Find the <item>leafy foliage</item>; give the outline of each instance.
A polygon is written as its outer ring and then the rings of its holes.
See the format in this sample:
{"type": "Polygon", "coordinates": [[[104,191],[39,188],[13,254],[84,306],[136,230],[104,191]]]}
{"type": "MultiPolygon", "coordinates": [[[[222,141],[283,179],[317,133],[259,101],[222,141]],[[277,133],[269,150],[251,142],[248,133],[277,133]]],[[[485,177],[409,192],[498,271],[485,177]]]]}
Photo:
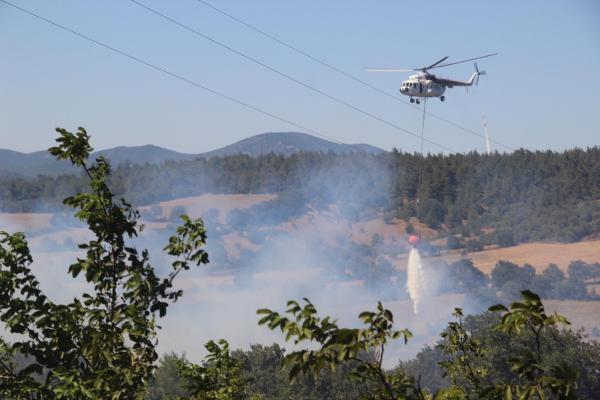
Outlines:
{"type": "Polygon", "coordinates": [[[24,234],[0,232],[0,319],[10,333],[18,335],[12,345],[3,341],[4,355],[21,354],[31,361],[18,372],[9,362],[0,362],[0,393],[8,398],[65,399],[129,399],[140,398],[147,383],[152,376],[157,358],[156,347],[156,315],[165,316],[168,305],[182,296],[182,291],[173,289],[173,282],[180,272],[209,261],[203,248],[206,238],[202,221],[182,216],[183,224],[165,247],[165,251],[174,258],[170,275],[161,279],[150,264],[147,250],[140,252],[125,241],[137,235],[141,228],[137,223],[139,213],[125,200],[116,201],[107,183],[111,167],[102,157],[91,166],[86,165],[91,149],[87,132],[80,127],[76,134],[58,128],[57,146],[49,150],[56,158],[69,160],[74,165],[82,168],[89,182],[89,191],[65,199],[64,204],[77,209],[76,217],[85,223],[94,235],[94,239],[79,246],[86,254],[68,267],[72,278],[82,275],[94,290],[67,304],[56,304],[44,295],[30,267],[33,261],[24,234]]]}
{"type": "Polygon", "coordinates": [[[286,336],[286,340],[293,340],[296,345],[304,341],[315,342],[319,347],[315,350],[299,350],[286,355],[282,365],[290,367],[290,379],[294,378],[300,373],[309,373],[318,376],[324,368],[335,369],[338,365],[351,361],[355,362],[356,366],[352,373],[352,377],[370,386],[371,392],[363,397],[367,399],[408,399],[419,398],[419,393],[415,388],[414,381],[399,371],[395,373],[389,373],[384,370],[382,365],[385,346],[388,341],[402,338],[405,344],[412,335],[409,330],[393,330],[393,314],[379,303],[375,312],[365,311],[358,316],[367,327],[362,329],[339,328],[336,321],[328,317],[320,318],[315,307],[308,299],[304,299],[304,307],[295,301],[289,301],[286,312],[292,319],[268,309],[257,310],[258,315],[263,315],[259,322],[260,325],[265,325],[271,329],[280,329],[286,336]],[[376,354],[372,359],[361,356],[372,351],[376,354]]]}
{"type": "Polygon", "coordinates": [[[576,398],[581,375],[572,361],[567,359],[543,361],[543,353],[551,349],[557,333],[555,326],[561,324],[568,325],[566,318],[557,314],[547,315],[540,299],[535,293],[526,290],[521,293],[523,300],[512,303],[509,309],[502,305],[493,306],[489,310],[504,312],[502,318],[494,323],[489,320],[480,332],[470,330],[464,323],[462,310],[455,309],[456,322],[450,322],[436,350],[445,356],[437,362],[452,384],[438,387],[433,395],[420,388],[420,377],[417,382],[400,367],[386,372],[382,367],[382,357],[387,341],[402,338],[406,341],[411,335],[409,331],[393,331],[393,315],[379,303],[376,312],[362,312],[360,317],[366,325],[366,330],[341,328],[330,317],[320,318],[314,306],[305,298],[303,307],[295,301],[289,301],[287,312],[292,318],[267,309],[258,310],[258,314],[263,316],[258,323],[273,329],[278,329],[296,344],[306,341],[317,345],[316,349],[295,351],[283,357],[283,365],[290,367],[290,378],[294,379],[299,373],[315,375],[328,368],[333,369],[350,361],[356,362],[351,377],[360,381],[371,389],[361,398],[372,399],[494,399],[498,398],[532,400],[576,398]],[[504,342],[498,347],[487,347],[479,337],[495,336],[495,332],[502,333],[504,342]],[[514,346],[525,333],[533,336],[533,342],[525,346],[514,346]],[[508,357],[499,363],[490,356],[499,352],[508,357]],[[361,352],[374,351],[374,357],[361,357],[361,352]],[[503,376],[499,371],[505,371],[503,376]]]}
{"type": "Polygon", "coordinates": [[[202,365],[194,364],[185,360],[180,360],[178,366],[179,374],[185,381],[186,387],[192,396],[199,399],[210,400],[241,400],[247,398],[247,381],[243,376],[241,372],[241,365],[240,361],[232,356],[230,351],[228,342],[224,340],[219,340],[219,342],[209,341],[205,346],[209,353],[202,365]]]}
{"type": "Polygon", "coordinates": [[[576,398],[578,385],[580,378],[578,370],[563,357],[558,363],[553,360],[544,363],[543,353],[552,349],[550,338],[558,332],[553,326],[560,324],[569,324],[566,318],[557,314],[547,315],[540,299],[535,293],[526,290],[521,293],[523,300],[511,303],[510,309],[500,304],[490,307],[490,311],[504,313],[501,319],[494,323],[488,318],[486,331],[480,332],[464,324],[462,310],[455,309],[456,322],[450,322],[447,328],[442,334],[442,340],[436,347],[445,357],[438,364],[453,384],[449,387],[439,389],[438,394],[452,392],[458,398],[494,399],[498,398],[531,400],[576,398]],[[533,336],[533,341],[524,346],[515,346],[524,334],[533,336]],[[503,335],[494,339],[496,344],[492,347],[489,338],[496,336],[495,331],[503,335]],[[543,349],[542,340],[548,340],[547,347],[543,349]],[[499,361],[496,357],[499,353],[503,355],[499,361]]]}
{"type": "MultiPolygon", "coordinates": [[[[368,393],[370,387],[363,385],[356,385],[356,382],[347,379],[357,364],[352,362],[341,364],[334,372],[328,369],[321,371],[319,377],[300,374],[293,381],[289,381],[289,368],[281,366],[286,350],[276,344],[268,346],[253,343],[248,350],[236,350],[229,353],[239,364],[240,379],[244,385],[247,399],[284,400],[324,399],[347,400],[358,400],[360,396],[368,393]]],[[[187,390],[182,392],[180,388],[185,387],[187,379],[181,375],[178,368],[172,365],[184,362],[184,357],[172,355],[164,356],[156,372],[156,379],[151,382],[149,389],[148,400],[171,400],[191,397],[187,390]]],[[[207,358],[202,365],[207,365],[207,358]]]]}
{"type": "Polygon", "coordinates": [[[190,394],[186,387],[186,382],[179,372],[179,367],[185,360],[185,356],[174,353],[167,353],[160,358],[158,365],[153,376],[148,385],[146,394],[143,399],[150,400],[173,400],[183,398],[189,398],[190,394]]]}
{"type": "MultiPolygon", "coordinates": [[[[536,348],[536,339],[531,330],[526,328],[517,333],[503,325],[501,316],[496,313],[487,312],[483,314],[464,316],[462,310],[455,309],[456,321],[450,322],[441,335],[442,339],[434,348],[426,347],[411,362],[402,362],[395,370],[380,370],[386,377],[401,376],[414,385],[411,390],[416,398],[440,400],[445,399],[503,399],[509,387],[514,398],[541,398],[538,393],[515,388],[529,382],[514,369],[514,362],[536,348]]],[[[278,345],[265,346],[255,344],[247,351],[237,350],[227,354],[233,360],[221,364],[220,372],[211,372],[210,376],[221,378],[204,382],[217,382],[212,387],[227,387],[228,382],[242,382],[237,386],[245,388],[245,398],[275,400],[331,399],[340,400],[357,400],[363,398],[390,398],[387,392],[381,393],[381,376],[366,374],[356,382],[357,372],[366,363],[376,366],[379,355],[377,346],[368,353],[361,352],[357,355],[358,361],[334,359],[332,367],[328,362],[315,374],[315,368],[308,368],[304,374],[301,370],[290,380],[290,372],[298,363],[286,361],[286,351],[278,345]],[[239,375],[231,380],[223,379],[234,369],[239,375]]],[[[543,357],[541,379],[545,382],[558,382],[559,386],[572,385],[571,398],[595,400],[600,389],[600,343],[588,340],[579,333],[557,329],[554,323],[543,328],[541,338],[543,357]],[[569,381],[561,382],[562,377],[570,375],[569,381]],[[562,372],[557,366],[565,365],[562,372]]],[[[157,375],[172,388],[170,392],[162,392],[162,397],[148,397],[148,399],[165,400],[181,396],[178,386],[187,380],[177,370],[162,363],[157,375]],[[165,374],[170,375],[170,379],[165,379],[165,374]]],[[[202,365],[206,368],[218,368],[212,353],[202,365]]],[[[570,398],[558,393],[552,393],[551,387],[543,398],[552,399],[570,398]]],[[[322,350],[324,346],[313,340],[305,340],[313,350],[322,350]]],[[[149,393],[155,393],[163,388],[153,383],[149,393]]],[[[310,310],[309,314],[322,322],[315,325],[323,327],[323,320],[310,310]]],[[[176,357],[174,362],[180,364],[184,358],[176,357]]],[[[315,331],[314,326],[309,323],[308,331],[315,331]]],[[[288,356],[294,357],[299,352],[291,352],[288,356]]],[[[227,353],[219,351],[220,357],[227,353]]],[[[297,322],[295,316],[290,322],[297,322]]]]}
{"type": "Polygon", "coordinates": [[[463,324],[463,313],[461,309],[457,308],[453,314],[459,320],[456,322],[450,322],[447,328],[441,335],[444,340],[439,346],[440,350],[449,357],[447,360],[440,361],[439,364],[445,372],[444,376],[449,376],[453,384],[452,390],[464,396],[468,393],[476,393],[479,395],[484,395],[484,379],[488,375],[488,371],[484,361],[486,357],[485,351],[482,347],[480,342],[469,333],[465,328],[463,324]]]}
{"type": "Polygon", "coordinates": [[[557,314],[547,315],[539,296],[531,291],[526,290],[521,292],[523,299],[519,302],[512,303],[509,308],[500,304],[490,307],[490,311],[504,312],[501,322],[497,329],[510,334],[519,334],[524,330],[529,330],[533,333],[535,340],[535,350],[525,349],[518,355],[511,358],[511,370],[520,378],[521,382],[504,386],[504,399],[513,399],[513,395],[520,399],[544,399],[550,396],[561,399],[573,399],[579,378],[577,372],[564,362],[547,367],[543,367],[542,332],[549,327],[559,324],[569,325],[569,321],[563,316],[557,314]]]}

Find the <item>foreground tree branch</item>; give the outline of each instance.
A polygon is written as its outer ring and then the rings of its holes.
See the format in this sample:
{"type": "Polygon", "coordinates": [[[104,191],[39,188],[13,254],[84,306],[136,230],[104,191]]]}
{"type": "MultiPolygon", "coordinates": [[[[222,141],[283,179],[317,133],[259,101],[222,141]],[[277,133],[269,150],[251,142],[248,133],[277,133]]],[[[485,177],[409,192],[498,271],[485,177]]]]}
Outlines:
{"type": "Polygon", "coordinates": [[[55,304],[42,291],[30,268],[32,260],[24,234],[0,232],[0,319],[11,333],[20,334],[22,338],[4,346],[5,354],[22,353],[30,363],[18,373],[11,372],[5,362],[1,365],[0,396],[18,399],[139,399],[155,368],[157,336],[156,317],[164,317],[169,304],[175,302],[183,293],[173,289],[173,282],[180,272],[208,262],[208,255],[202,248],[206,240],[203,222],[182,215],[183,222],[164,249],[174,259],[171,273],[165,278],[160,278],[150,263],[148,253],[127,245],[127,239],[137,236],[141,228],[138,224],[139,214],[125,199],[116,200],[107,184],[110,168],[108,162],[101,157],[89,166],[88,159],[92,150],[87,132],[81,127],[75,134],[58,128],[57,146],[48,149],[58,159],[68,160],[75,166],[83,169],[89,180],[89,191],[65,199],[63,203],[76,209],[75,216],[87,224],[95,239],[78,246],[86,253],[69,266],[69,272],[74,279],[81,275],[94,289],[67,304],[55,304]]]}

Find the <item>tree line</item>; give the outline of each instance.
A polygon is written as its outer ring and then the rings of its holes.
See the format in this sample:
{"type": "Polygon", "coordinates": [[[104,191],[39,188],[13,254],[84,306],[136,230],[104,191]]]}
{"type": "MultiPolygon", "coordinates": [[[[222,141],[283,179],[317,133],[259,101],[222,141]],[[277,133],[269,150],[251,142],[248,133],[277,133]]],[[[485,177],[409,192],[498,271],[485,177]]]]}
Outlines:
{"type": "MultiPolygon", "coordinates": [[[[423,156],[397,151],[374,155],[357,153],[343,154],[308,152],[297,153],[288,157],[272,154],[255,157],[240,155],[174,162],[168,161],[161,165],[122,165],[112,171],[109,182],[116,196],[125,196],[138,206],[176,198],[211,193],[280,193],[294,199],[294,206],[307,205],[318,207],[337,202],[351,216],[358,218],[382,211],[388,219],[417,217],[431,227],[461,234],[465,237],[479,236],[485,227],[508,232],[502,240],[516,243],[539,240],[577,241],[600,230],[600,147],[559,152],[518,150],[508,154],[495,153],[490,155],[476,153],[423,156]]],[[[34,179],[5,178],[0,181],[0,212],[54,211],[62,208],[62,198],[82,191],[86,185],[86,176],[69,175],[56,177],[40,176],[34,179]]]]}

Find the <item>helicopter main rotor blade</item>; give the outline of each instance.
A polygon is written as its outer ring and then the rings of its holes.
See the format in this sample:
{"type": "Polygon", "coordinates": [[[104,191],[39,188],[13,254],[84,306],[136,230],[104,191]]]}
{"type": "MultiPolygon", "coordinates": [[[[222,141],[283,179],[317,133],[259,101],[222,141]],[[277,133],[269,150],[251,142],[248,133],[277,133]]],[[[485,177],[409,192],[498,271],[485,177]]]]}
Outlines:
{"type": "Polygon", "coordinates": [[[491,54],[485,55],[473,58],[445,64],[437,65],[433,64],[436,66],[429,67],[426,69],[439,68],[448,66],[462,63],[480,59],[497,55],[499,53],[493,53],[491,54]]]}
{"type": "Polygon", "coordinates": [[[446,56],[438,61],[426,67],[420,68],[414,70],[421,70],[425,71],[429,69],[434,68],[434,67],[447,59],[448,59],[449,56],[446,56]]]}
{"type": "Polygon", "coordinates": [[[414,71],[414,69],[410,69],[390,68],[367,68],[366,71],[373,72],[409,72],[414,71]]]}

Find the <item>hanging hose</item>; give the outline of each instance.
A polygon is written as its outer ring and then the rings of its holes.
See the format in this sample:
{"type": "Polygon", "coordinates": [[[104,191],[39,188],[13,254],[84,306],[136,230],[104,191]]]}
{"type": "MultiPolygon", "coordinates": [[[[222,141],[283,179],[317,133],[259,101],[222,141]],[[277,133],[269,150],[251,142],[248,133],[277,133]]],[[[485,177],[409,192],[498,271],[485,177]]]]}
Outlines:
{"type": "MultiPolygon", "coordinates": [[[[423,98],[423,112],[422,116],[421,137],[421,147],[420,154],[421,156],[419,165],[418,186],[420,187],[422,179],[423,170],[424,154],[423,155],[424,149],[424,130],[425,126],[426,108],[427,98],[423,98]]],[[[418,200],[417,198],[417,202],[418,204],[418,200]]]]}

